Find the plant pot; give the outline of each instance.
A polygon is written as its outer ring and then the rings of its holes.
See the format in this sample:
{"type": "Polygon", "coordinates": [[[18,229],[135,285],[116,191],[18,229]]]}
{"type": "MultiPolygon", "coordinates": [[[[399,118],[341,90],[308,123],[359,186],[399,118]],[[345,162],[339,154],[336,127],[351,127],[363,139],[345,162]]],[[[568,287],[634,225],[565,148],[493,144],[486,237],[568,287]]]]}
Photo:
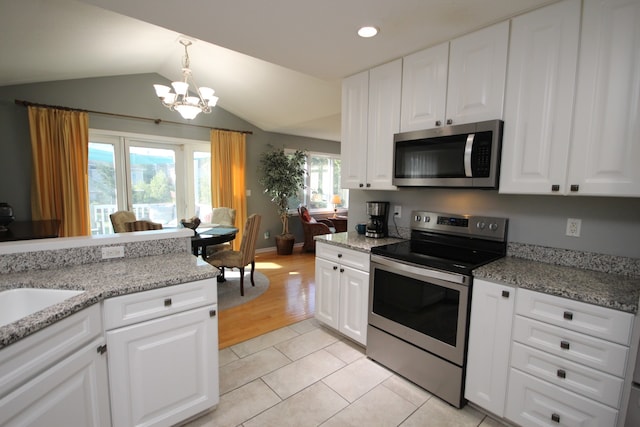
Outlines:
{"type": "Polygon", "coordinates": [[[284,235],[279,235],[275,236],[277,253],[279,255],[290,255],[293,253],[293,249],[295,241],[295,236],[291,234],[286,234],[284,235]]]}

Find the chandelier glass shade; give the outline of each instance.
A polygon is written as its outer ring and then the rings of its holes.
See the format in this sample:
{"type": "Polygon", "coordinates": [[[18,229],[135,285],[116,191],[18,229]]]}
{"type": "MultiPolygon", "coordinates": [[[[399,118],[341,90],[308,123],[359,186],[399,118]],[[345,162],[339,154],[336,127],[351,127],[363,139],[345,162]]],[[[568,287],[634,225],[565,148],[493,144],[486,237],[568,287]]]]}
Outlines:
{"type": "Polygon", "coordinates": [[[185,52],[182,67],[182,81],[176,81],[171,83],[171,87],[159,84],[154,85],[155,90],[163,105],[173,111],[179,112],[184,119],[193,119],[200,113],[210,113],[217,103],[219,98],[214,95],[214,90],[208,87],[198,87],[193,80],[187,48],[192,44],[190,40],[182,39],[179,42],[184,46],[185,52]],[[196,92],[197,96],[193,96],[189,92],[190,85],[196,92]]]}

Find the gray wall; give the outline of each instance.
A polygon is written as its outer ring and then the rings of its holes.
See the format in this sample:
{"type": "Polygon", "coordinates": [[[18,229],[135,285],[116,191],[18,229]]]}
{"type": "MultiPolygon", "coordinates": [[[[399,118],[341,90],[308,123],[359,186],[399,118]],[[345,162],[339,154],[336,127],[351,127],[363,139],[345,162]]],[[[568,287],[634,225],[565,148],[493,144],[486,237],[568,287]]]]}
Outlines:
{"type": "MultiPolygon", "coordinates": [[[[30,220],[30,192],[31,156],[27,109],[14,103],[15,99],[38,103],[143,117],[186,123],[178,114],[163,107],[155,95],[152,85],[156,83],[169,83],[157,74],[134,75],[86,79],[0,87],[0,127],[2,134],[0,161],[0,201],[10,203],[13,207],[18,220],[30,220]]],[[[247,198],[248,213],[259,213],[263,216],[260,236],[267,230],[273,236],[281,232],[281,224],[275,207],[265,195],[258,181],[258,168],[260,154],[267,149],[269,144],[279,147],[306,149],[331,153],[340,153],[339,142],[330,141],[265,132],[217,106],[211,114],[201,114],[191,123],[211,127],[252,131],[253,135],[247,135],[247,189],[251,190],[251,196],[247,198]]],[[[166,123],[157,125],[150,121],[130,119],[90,113],[89,123],[91,128],[209,141],[209,129],[166,123]]],[[[302,231],[297,217],[291,220],[291,231],[295,234],[298,242],[302,241],[302,231]]],[[[267,240],[260,238],[258,248],[274,247],[273,237],[267,240]]]]}
{"type": "MultiPolygon", "coordinates": [[[[509,241],[561,248],[640,258],[640,198],[615,198],[597,197],[501,195],[497,191],[475,190],[425,189],[404,189],[397,191],[350,191],[349,227],[353,230],[358,222],[366,222],[365,201],[390,201],[392,210],[394,203],[402,206],[402,217],[395,222],[400,227],[409,227],[410,214],[412,209],[461,214],[474,214],[506,217],[510,220],[508,234],[509,241]],[[567,218],[578,218],[582,219],[581,237],[569,237],[565,235],[567,218]]],[[[390,220],[390,233],[394,223],[390,220]]]]}

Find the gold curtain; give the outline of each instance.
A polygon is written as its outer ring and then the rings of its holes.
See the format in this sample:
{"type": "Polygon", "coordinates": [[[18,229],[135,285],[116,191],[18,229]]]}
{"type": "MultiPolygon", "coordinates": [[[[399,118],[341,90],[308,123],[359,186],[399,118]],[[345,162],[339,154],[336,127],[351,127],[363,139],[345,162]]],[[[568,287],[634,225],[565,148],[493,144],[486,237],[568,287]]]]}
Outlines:
{"type": "Polygon", "coordinates": [[[234,249],[239,249],[245,222],[247,218],[245,173],[246,165],[246,137],[245,133],[212,129],[210,134],[211,142],[211,173],[212,203],[213,207],[228,207],[236,210],[235,226],[239,229],[236,239],[232,243],[234,249]]]}
{"type": "Polygon", "coordinates": [[[31,207],[33,220],[57,219],[61,221],[59,235],[62,237],[90,235],[90,223],[88,193],[88,113],[30,106],[28,110],[32,152],[31,207]]]}

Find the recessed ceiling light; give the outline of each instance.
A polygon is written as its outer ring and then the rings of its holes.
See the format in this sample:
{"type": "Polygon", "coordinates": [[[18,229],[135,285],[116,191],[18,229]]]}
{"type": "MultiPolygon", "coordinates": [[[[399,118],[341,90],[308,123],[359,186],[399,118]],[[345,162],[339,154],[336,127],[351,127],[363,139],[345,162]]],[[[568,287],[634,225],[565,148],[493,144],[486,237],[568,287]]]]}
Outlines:
{"type": "Polygon", "coordinates": [[[360,37],[367,38],[373,37],[378,34],[378,28],[371,26],[363,26],[365,27],[361,27],[358,31],[358,34],[360,37]]]}

